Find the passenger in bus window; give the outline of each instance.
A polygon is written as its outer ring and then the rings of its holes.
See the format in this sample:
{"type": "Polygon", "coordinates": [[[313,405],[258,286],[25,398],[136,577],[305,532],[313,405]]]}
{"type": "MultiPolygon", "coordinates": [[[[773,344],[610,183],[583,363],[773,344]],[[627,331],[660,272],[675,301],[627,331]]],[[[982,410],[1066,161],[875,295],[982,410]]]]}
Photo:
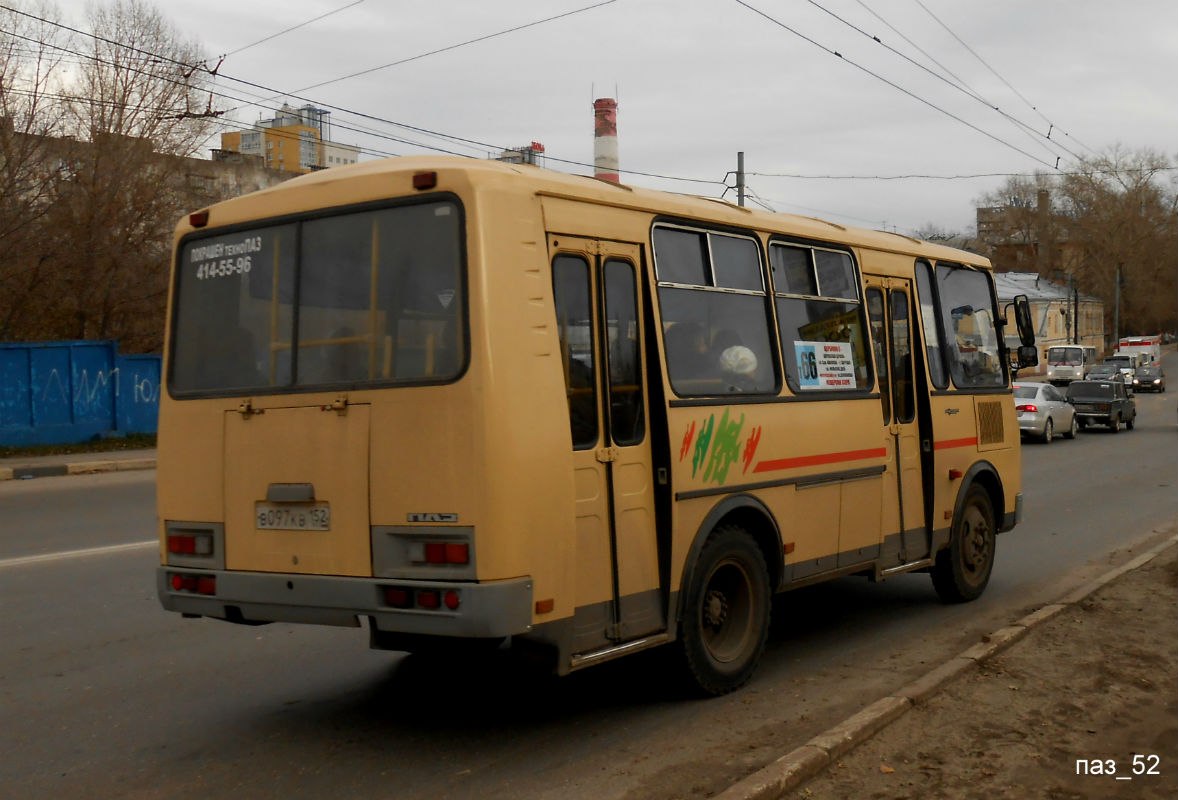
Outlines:
{"type": "Polygon", "coordinates": [[[727,391],[752,391],[756,389],[756,373],[758,365],[756,354],[749,348],[744,345],[740,334],[729,327],[716,331],[712,336],[710,352],[712,358],[727,391]]]}
{"type": "Polygon", "coordinates": [[[737,391],[742,392],[753,391],[757,389],[756,373],[758,366],[757,358],[754,352],[746,346],[737,344],[724,349],[719,358],[719,366],[728,391],[737,391]]]}
{"type": "Polygon", "coordinates": [[[679,322],[671,325],[665,333],[665,341],[668,365],[672,378],[685,379],[693,379],[707,376],[709,372],[706,362],[709,350],[703,327],[696,322],[679,322]]]}

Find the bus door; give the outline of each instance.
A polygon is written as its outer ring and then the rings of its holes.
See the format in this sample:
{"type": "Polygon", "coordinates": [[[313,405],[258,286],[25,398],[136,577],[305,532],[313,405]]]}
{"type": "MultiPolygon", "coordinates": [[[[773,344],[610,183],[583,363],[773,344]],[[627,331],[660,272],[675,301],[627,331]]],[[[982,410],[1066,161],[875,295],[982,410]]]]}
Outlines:
{"type": "Polygon", "coordinates": [[[569,410],[576,503],[574,654],[583,653],[666,629],[656,534],[652,455],[649,426],[642,305],[640,251],[635,245],[550,235],[554,290],[569,410]]]}
{"type": "Polygon", "coordinates": [[[882,554],[885,569],[894,556],[896,565],[927,558],[932,547],[926,522],[922,475],[921,441],[930,437],[921,437],[917,400],[925,394],[922,375],[917,368],[913,347],[914,330],[913,291],[911,280],[867,277],[867,303],[879,381],[885,444],[891,464],[885,476],[884,505],[883,517],[885,536],[882,554]]]}

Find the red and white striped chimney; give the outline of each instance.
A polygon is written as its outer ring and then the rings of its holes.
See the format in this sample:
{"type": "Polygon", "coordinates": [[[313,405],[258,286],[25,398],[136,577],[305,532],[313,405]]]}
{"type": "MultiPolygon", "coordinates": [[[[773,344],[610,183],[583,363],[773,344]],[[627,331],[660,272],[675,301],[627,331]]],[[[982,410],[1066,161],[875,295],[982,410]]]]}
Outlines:
{"type": "Polygon", "coordinates": [[[595,136],[594,154],[595,178],[620,183],[617,135],[617,101],[611,97],[594,100],[595,136]]]}

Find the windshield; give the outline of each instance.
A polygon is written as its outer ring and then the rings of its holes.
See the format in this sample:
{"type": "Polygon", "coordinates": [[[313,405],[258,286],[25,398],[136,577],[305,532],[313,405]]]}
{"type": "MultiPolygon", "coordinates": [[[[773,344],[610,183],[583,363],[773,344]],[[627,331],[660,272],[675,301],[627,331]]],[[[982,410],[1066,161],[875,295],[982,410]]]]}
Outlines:
{"type": "Polygon", "coordinates": [[[1014,396],[1019,399],[1034,399],[1037,394],[1037,388],[1032,386],[1023,386],[1015,385],[1013,389],[1014,396]]]}
{"type": "Polygon", "coordinates": [[[1049,365],[1058,366],[1080,366],[1083,362],[1083,352],[1081,348],[1075,347],[1053,347],[1049,349],[1047,359],[1049,365]]]}
{"type": "Polygon", "coordinates": [[[945,347],[953,382],[958,388],[1003,386],[1006,380],[993,309],[994,305],[989,275],[984,272],[938,264],[936,273],[944,323],[947,336],[945,347]]]}
{"type": "Polygon", "coordinates": [[[1077,398],[1094,399],[1112,399],[1115,395],[1114,386],[1109,383],[1085,382],[1076,382],[1069,385],[1067,395],[1069,399],[1077,398]]]}
{"type": "Polygon", "coordinates": [[[218,391],[389,382],[436,382],[456,378],[465,363],[464,301],[462,279],[461,212],[456,202],[444,201],[386,208],[257,228],[185,241],[179,254],[172,340],[171,388],[181,392],[218,391]]]}

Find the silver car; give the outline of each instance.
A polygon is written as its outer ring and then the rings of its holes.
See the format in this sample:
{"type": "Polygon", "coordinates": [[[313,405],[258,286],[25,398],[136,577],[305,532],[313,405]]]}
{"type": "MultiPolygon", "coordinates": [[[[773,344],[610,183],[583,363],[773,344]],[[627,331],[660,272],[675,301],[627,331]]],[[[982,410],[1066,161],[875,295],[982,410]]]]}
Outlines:
{"type": "Polygon", "coordinates": [[[1051,384],[1034,382],[1015,382],[1013,386],[1018,422],[1022,434],[1035,437],[1046,443],[1050,443],[1058,431],[1066,438],[1075,439],[1078,429],[1078,424],[1073,406],[1067,402],[1066,397],[1051,384]]]}

